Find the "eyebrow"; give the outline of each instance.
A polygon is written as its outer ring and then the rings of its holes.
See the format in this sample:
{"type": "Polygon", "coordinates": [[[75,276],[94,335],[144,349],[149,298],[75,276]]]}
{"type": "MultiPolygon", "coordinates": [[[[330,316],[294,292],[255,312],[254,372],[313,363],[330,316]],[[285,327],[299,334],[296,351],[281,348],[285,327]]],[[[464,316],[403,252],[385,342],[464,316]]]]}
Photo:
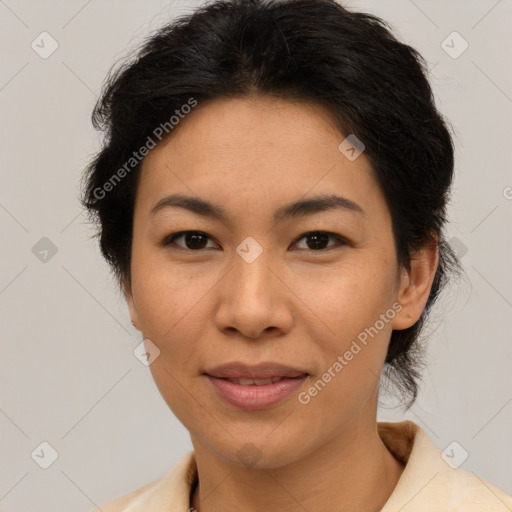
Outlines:
{"type": "MultiPolygon", "coordinates": [[[[365,215],[363,208],[358,204],[348,198],[338,195],[330,194],[317,196],[307,199],[302,199],[279,207],[274,213],[274,221],[278,222],[286,219],[300,217],[335,209],[342,209],[346,211],[365,215]]],[[[173,194],[160,199],[150,211],[150,216],[154,216],[158,212],[166,208],[175,207],[184,209],[205,217],[210,217],[227,223],[229,216],[227,212],[221,205],[197,197],[187,196],[179,194],[173,194]]]]}

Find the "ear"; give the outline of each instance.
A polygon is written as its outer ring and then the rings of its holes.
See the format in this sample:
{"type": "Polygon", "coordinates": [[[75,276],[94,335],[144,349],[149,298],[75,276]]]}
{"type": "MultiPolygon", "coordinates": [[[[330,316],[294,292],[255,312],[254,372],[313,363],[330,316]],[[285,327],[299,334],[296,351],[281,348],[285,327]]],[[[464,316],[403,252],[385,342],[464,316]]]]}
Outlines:
{"type": "Polygon", "coordinates": [[[438,235],[432,235],[432,240],[426,244],[420,249],[411,253],[411,270],[402,269],[398,291],[397,300],[402,306],[402,309],[397,313],[392,322],[392,328],[395,330],[402,330],[410,327],[418,321],[426,305],[435,276],[439,261],[438,248],[438,235]]]}
{"type": "Polygon", "coordinates": [[[130,281],[128,277],[122,279],[121,285],[123,292],[128,308],[132,324],[136,329],[140,331],[140,326],[138,315],[133,296],[130,281]]]}

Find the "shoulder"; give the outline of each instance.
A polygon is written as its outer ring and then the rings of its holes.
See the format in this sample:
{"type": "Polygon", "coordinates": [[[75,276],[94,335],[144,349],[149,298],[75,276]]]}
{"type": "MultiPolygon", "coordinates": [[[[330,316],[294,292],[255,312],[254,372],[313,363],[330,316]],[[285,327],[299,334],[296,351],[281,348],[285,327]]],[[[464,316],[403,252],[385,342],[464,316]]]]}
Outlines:
{"type": "Polygon", "coordinates": [[[170,471],[160,478],[152,481],[127,494],[116,498],[102,505],[90,512],[137,512],[153,510],[174,510],[187,512],[189,508],[190,492],[197,475],[197,470],[194,451],[191,451],[182,457],[170,471]]]}
{"type": "Polygon", "coordinates": [[[446,503],[450,506],[449,510],[456,512],[469,511],[473,512],[503,511],[503,512],[512,510],[512,498],[503,491],[488,481],[471,472],[461,469],[448,468],[450,469],[439,475],[440,481],[438,485],[440,489],[445,488],[445,495],[450,500],[446,503]]]}
{"type": "Polygon", "coordinates": [[[149,491],[150,492],[154,489],[160,480],[158,479],[146,484],[131,492],[122,496],[116,498],[103,505],[99,508],[93,510],[92,512],[122,512],[128,509],[135,501],[149,491]]]}
{"type": "Polygon", "coordinates": [[[389,450],[406,465],[395,489],[381,512],[459,512],[471,512],[508,511],[512,510],[512,498],[503,491],[483,478],[454,464],[454,453],[443,453],[433,445],[426,433],[416,424],[408,421],[399,423],[379,423],[379,433],[389,450]]]}

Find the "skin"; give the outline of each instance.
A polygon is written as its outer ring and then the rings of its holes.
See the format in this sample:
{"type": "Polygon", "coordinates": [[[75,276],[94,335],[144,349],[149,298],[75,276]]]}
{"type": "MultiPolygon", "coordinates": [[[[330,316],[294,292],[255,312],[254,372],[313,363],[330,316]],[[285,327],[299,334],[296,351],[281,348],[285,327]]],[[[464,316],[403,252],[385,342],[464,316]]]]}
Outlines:
{"type": "Polygon", "coordinates": [[[389,209],[364,154],[351,162],[337,148],[344,138],[328,111],[317,105],[259,96],[211,101],[198,106],[144,160],[136,199],[132,250],[131,281],[124,279],[124,291],[133,324],[160,349],[160,356],[149,366],[156,384],[169,407],[188,430],[196,453],[199,481],[190,503],[198,512],[247,510],[378,511],[389,498],[404,468],[390,453],[378,435],[376,417],[379,382],[392,329],[403,329],[415,324],[424,309],[438,262],[437,245],[431,244],[413,255],[410,273],[397,264],[389,209]],[[220,399],[202,372],[225,362],[243,361],[251,364],[276,360],[311,374],[298,392],[306,391],[349,348],[353,340],[399,302],[403,309],[306,405],[299,402],[297,393],[270,409],[243,412],[220,399]],[[359,204],[365,214],[333,209],[275,223],[272,214],[280,206],[304,198],[335,192],[359,204]],[[177,193],[199,197],[224,206],[230,218],[226,223],[175,207],[165,208],[152,217],[149,210],[163,197],[177,193]],[[264,252],[249,264],[235,250],[248,235],[255,239],[264,252]],[[170,235],[188,230],[206,233],[202,250],[182,236],[166,247],[160,243],[170,235]],[[343,244],[331,236],[319,250],[304,233],[311,231],[334,233],[347,241],[343,244]],[[255,445],[259,457],[255,466],[244,465],[237,455],[249,443],[255,445]]]}

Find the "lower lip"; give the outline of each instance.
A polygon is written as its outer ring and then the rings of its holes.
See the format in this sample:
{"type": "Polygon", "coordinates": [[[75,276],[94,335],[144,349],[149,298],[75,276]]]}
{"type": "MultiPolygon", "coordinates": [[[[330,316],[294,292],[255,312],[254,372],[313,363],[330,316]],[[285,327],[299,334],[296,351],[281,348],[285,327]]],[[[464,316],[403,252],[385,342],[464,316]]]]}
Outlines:
{"type": "Polygon", "coordinates": [[[221,398],[230,404],[241,409],[248,410],[260,410],[268,408],[277,404],[284,400],[295,392],[302,384],[306,380],[307,375],[295,378],[284,378],[277,382],[260,386],[256,385],[249,385],[245,386],[233,383],[227,380],[206,375],[221,398]]]}

